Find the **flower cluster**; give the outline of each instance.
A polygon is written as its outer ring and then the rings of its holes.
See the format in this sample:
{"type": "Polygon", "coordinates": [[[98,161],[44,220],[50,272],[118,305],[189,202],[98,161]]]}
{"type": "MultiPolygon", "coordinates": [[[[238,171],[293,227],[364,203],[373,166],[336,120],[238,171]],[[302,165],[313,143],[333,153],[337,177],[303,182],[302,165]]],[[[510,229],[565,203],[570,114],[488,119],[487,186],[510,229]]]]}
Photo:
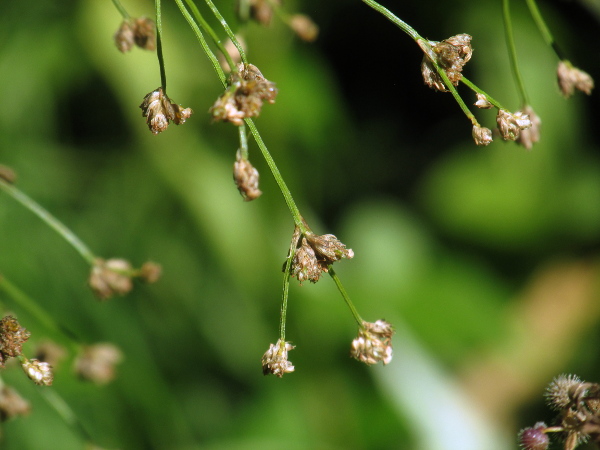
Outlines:
{"type": "Polygon", "coordinates": [[[471,58],[473,51],[470,42],[472,38],[469,34],[459,34],[439,42],[429,40],[428,44],[431,48],[430,52],[426,43],[418,42],[425,53],[421,67],[422,74],[424,81],[430,88],[444,92],[449,92],[443,80],[435,68],[432,60],[434,59],[437,63],[444,71],[453,85],[456,86],[462,77],[462,71],[464,66],[471,58]]]}
{"type": "Polygon", "coordinates": [[[519,137],[522,130],[526,130],[532,126],[532,123],[528,115],[521,111],[511,113],[503,109],[499,109],[496,119],[497,124],[501,135],[504,140],[517,140],[519,137]]]}
{"type": "Polygon", "coordinates": [[[75,370],[78,376],[82,379],[101,385],[105,384],[111,381],[115,378],[115,367],[123,358],[122,352],[112,344],[108,343],[100,343],[94,345],[86,346],[83,350],[82,354],[75,360],[75,370]]]}
{"type": "Polygon", "coordinates": [[[259,171],[252,165],[248,159],[242,157],[242,153],[239,149],[236,154],[236,160],[234,164],[233,177],[235,183],[240,193],[245,201],[250,201],[259,197],[262,193],[259,188],[259,171]]]}
{"type": "Polygon", "coordinates": [[[372,365],[382,361],[385,366],[392,361],[392,351],[391,338],[394,333],[392,325],[384,320],[377,320],[375,323],[363,322],[357,338],[353,340],[351,347],[351,356],[359,361],[368,365],[372,365]]]}
{"type": "Polygon", "coordinates": [[[288,359],[288,352],[295,347],[290,343],[279,339],[276,344],[270,344],[269,350],[263,355],[262,362],[263,375],[273,374],[281,378],[284,374],[294,372],[294,367],[288,359]]]}
{"type": "Polygon", "coordinates": [[[170,98],[165,94],[161,86],[145,96],[141,105],[142,115],[147,118],[146,122],[151,132],[156,135],[166,130],[170,121],[178,125],[183,124],[191,116],[193,112],[191,108],[182,108],[181,106],[171,102],[170,98]]]}
{"type": "Polygon", "coordinates": [[[549,427],[544,422],[538,422],[534,426],[523,429],[519,434],[519,442],[524,450],[547,450],[550,444],[549,433],[559,433],[563,435],[563,450],[573,450],[581,444],[590,441],[600,444],[600,384],[585,382],[574,375],[560,375],[551,382],[546,391],[546,399],[549,406],[559,412],[558,425],[549,427]]]}
{"type": "Polygon", "coordinates": [[[150,284],[155,282],[160,278],[162,270],[160,265],[151,261],[144,263],[140,269],[133,269],[130,262],[124,259],[114,258],[106,260],[97,257],[91,270],[88,284],[96,296],[100,300],[107,300],[116,295],[124,295],[130,292],[133,288],[133,278],[137,277],[150,284]]]}
{"type": "Polygon", "coordinates": [[[38,385],[49,386],[53,384],[53,379],[52,366],[47,362],[41,361],[37,359],[25,359],[22,363],[22,368],[27,375],[34,383],[38,385]]]}
{"type": "Polygon", "coordinates": [[[589,74],[577,68],[572,66],[570,62],[562,60],[559,63],[557,71],[557,77],[559,86],[562,94],[565,98],[569,98],[573,94],[576,89],[590,95],[594,86],[594,80],[589,74]]]}
{"type": "Polygon", "coordinates": [[[156,43],[155,24],[153,20],[145,17],[124,20],[114,36],[115,46],[123,53],[129,52],[134,45],[140,48],[152,51],[156,49],[156,43]]]}
{"type": "Polygon", "coordinates": [[[9,315],[4,317],[0,321],[0,368],[3,368],[7,359],[19,356],[22,354],[22,346],[30,337],[31,333],[21,326],[14,316],[9,315]]]}
{"type": "Polygon", "coordinates": [[[229,87],[216,101],[209,111],[215,121],[219,121],[230,122],[237,126],[242,125],[244,118],[255,117],[259,116],[264,102],[274,103],[278,92],[275,84],[264,77],[257,67],[251,64],[239,63],[238,70],[232,73],[229,80],[229,87]]]}

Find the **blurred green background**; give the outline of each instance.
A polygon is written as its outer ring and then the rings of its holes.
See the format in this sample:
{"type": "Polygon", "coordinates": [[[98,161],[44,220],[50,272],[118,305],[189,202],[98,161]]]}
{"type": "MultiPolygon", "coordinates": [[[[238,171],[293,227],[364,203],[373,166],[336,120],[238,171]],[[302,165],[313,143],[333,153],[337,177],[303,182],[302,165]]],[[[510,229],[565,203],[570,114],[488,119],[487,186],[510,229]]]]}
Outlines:
{"type": "MultiPolygon", "coordinates": [[[[250,61],[280,88],[276,105],[266,105],[256,123],[308,223],[318,234],[334,233],[356,253],[355,259],[338,263],[336,269],[363,318],[372,322],[382,317],[396,325],[393,362],[388,367],[365,367],[347,356],[357,327],[330,279],[290,287],[287,338],[298,347],[289,355],[297,371],[280,379],[262,376],[260,357],[277,338],[282,268],[294,224],[254,141],[250,141],[250,158],[261,174],[262,198],[244,204],[230,177],[239,137],[231,124],[211,124],[207,111],[223,88],[174,2],[164,2],[164,47],[170,98],[196,112],[186,124],[152,136],[137,105],[161,83],[155,54],[137,49],[123,56],[111,40],[122,19],[109,0],[38,1],[33,4],[0,1],[0,162],[18,172],[18,186],[69,226],[101,257],[125,257],[137,266],[150,259],[162,264],[165,276],[155,285],[139,285],[127,296],[99,304],[85,284],[90,268],[54,231],[4,193],[0,194],[0,273],[33,299],[80,343],[113,342],[126,355],[115,382],[99,387],[77,380],[68,359],[57,367],[52,388],[34,387],[16,366],[2,371],[3,380],[32,402],[31,414],[2,424],[2,449],[80,449],[86,445],[76,428],[66,424],[39,391],[54,390],[72,409],[97,446],[112,449],[358,449],[475,450],[515,449],[518,429],[553,417],[543,403],[544,386],[563,371],[600,382],[598,259],[600,248],[600,178],[598,96],[562,99],[555,82],[556,57],[544,44],[522,2],[512,2],[518,54],[533,107],[543,120],[541,141],[532,151],[498,140],[484,149],[472,144],[470,124],[450,96],[427,90],[420,77],[420,50],[406,35],[359,1],[287,1],[287,11],[308,13],[322,29],[317,43],[303,43],[277,18],[268,29],[252,23],[243,28],[250,61]]],[[[389,0],[385,5],[433,41],[463,32],[473,35],[474,54],[466,75],[511,110],[520,109],[505,49],[499,1],[405,2],[389,0]]],[[[599,2],[540,1],[543,15],[575,64],[599,80],[599,2]]],[[[31,356],[37,343],[57,337],[0,290],[3,313],[14,313],[33,334],[24,351],[31,356]]],[[[123,1],[132,16],[153,15],[152,1],[123,1]]],[[[215,2],[237,30],[233,0],[215,2]]],[[[478,111],[483,126],[494,127],[494,112],[478,111]]],[[[465,88],[460,90],[469,105],[476,100],[465,88]]]]}

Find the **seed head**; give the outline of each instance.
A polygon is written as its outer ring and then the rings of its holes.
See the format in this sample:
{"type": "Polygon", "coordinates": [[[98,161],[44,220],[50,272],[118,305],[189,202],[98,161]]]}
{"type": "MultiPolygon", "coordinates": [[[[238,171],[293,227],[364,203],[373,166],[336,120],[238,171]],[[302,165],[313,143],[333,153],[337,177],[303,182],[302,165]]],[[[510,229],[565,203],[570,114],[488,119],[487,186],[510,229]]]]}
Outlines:
{"type": "Polygon", "coordinates": [[[477,96],[477,100],[475,104],[474,105],[482,109],[489,109],[493,107],[493,105],[484,94],[478,93],[475,95],[477,96]]]}
{"type": "Polygon", "coordinates": [[[576,89],[590,95],[592,90],[594,87],[594,80],[589,74],[575,67],[568,61],[563,60],[559,62],[557,70],[557,77],[559,86],[562,94],[565,98],[569,98],[573,94],[576,89]]]}
{"type": "Polygon", "coordinates": [[[383,320],[379,320],[374,323],[363,322],[358,335],[352,342],[350,356],[368,365],[373,365],[380,361],[385,365],[389,364],[392,359],[392,351],[391,338],[394,333],[393,327],[387,322],[383,320]]]}
{"type": "Polygon", "coordinates": [[[14,390],[4,385],[0,390],[0,421],[3,422],[17,416],[22,416],[28,414],[31,409],[30,404],[24,399],[14,390]]]}
{"type": "Polygon", "coordinates": [[[537,114],[536,114],[531,106],[527,105],[522,109],[522,114],[526,115],[529,118],[531,125],[529,128],[522,129],[519,135],[516,140],[517,143],[523,146],[528,150],[532,149],[533,144],[539,141],[540,137],[541,120],[537,114]]]}
{"type": "Polygon", "coordinates": [[[539,422],[532,427],[525,428],[520,431],[518,437],[520,446],[524,450],[547,450],[549,446],[550,442],[549,436],[544,432],[547,427],[545,423],[539,422]]]}
{"type": "Polygon", "coordinates": [[[168,96],[164,93],[161,86],[145,96],[143,102],[140,107],[143,113],[143,117],[147,117],[146,122],[150,130],[154,134],[158,134],[166,130],[170,121],[178,125],[183,124],[192,115],[193,111],[189,108],[183,108],[179,105],[172,103],[168,96]]]}
{"type": "Polygon", "coordinates": [[[133,47],[135,43],[134,38],[134,28],[132,24],[129,20],[124,20],[115,34],[114,37],[115,44],[120,52],[125,53],[129,52],[133,47]]]}
{"type": "Polygon", "coordinates": [[[236,154],[236,162],[234,163],[233,178],[238,189],[245,201],[250,201],[259,197],[262,193],[259,188],[259,173],[257,169],[253,167],[249,160],[243,158],[239,149],[236,154]]]}
{"type": "Polygon", "coordinates": [[[263,356],[262,361],[263,375],[273,374],[281,378],[286,373],[290,373],[294,371],[294,367],[288,359],[288,352],[295,347],[290,343],[279,339],[276,344],[271,344],[269,349],[263,356]]]}
{"type": "Polygon", "coordinates": [[[75,371],[81,379],[89,381],[99,385],[106,384],[115,378],[115,367],[123,358],[122,352],[115,346],[109,343],[101,343],[89,346],[84,348],[82,354],[75,360],[75,371]]]}
{"type": "Polygon", "coordinates": [[[138,275],[141,279],[147,283],[152,284],[158,281],[162,275],[162,268],[160,264],[151,261],[147,261],[141,267],[138,275]]]}
{"type": "Polygon", "coordinates": [[[4,317],[0,321],[0,368],[3,368],[6,360],[12,357],[18,356],[22,354],[22,346],[30,337],[31,333],[21,326],[14,316],[9,315],[4,317]]]}
{"type": "Polygon", "coordinates": [[[504,140],[515,140],[520,136],[521,131],[531,127],[532,123],[528,116],[520,111],[512,113],[502,109],[499,109],[496,120],[501,135],[504,140]]]}
{"type": "Polygon", "coordinates": [[[155,24],[153,20],[146,17],[141,17],[134,20],[133,26],[134,32],[134,41],[137,46],[143,49],[154,51],[156,48],[156,43],[155,24]]]}
{"type": "Polygon", "coordinates": [[[245,11],[248,11],[250,18],[264,26],[270,25],[273,14],[273,7],[277,7],[281,4],[281,0],[238,0],[238,13],[243,19],[247,19],[245,11]]]}
{"type": "Polygon", "coordinates": [[[575,375],[569,374],[563,374],[553,379],[553,380],[547,387],[545,395],[548,406],[555,410],[561,410],[567,408],[573,402],[575,394],[583,384],[582,380],[575,375]]]}
{"type": "Polygon", "coordinates": [[[100,300],[106,300],[116,295],[124,295],[130,292],[133,288],[132,275],[132,268],[130,263],[123,259],[113,259],[105,260],[97,258],[91,272],[88,282],[94,293],[100,300]]]}
{"type": "Polygon", "coordinates": [[[35,384],[40,385],[48,386],[52,385],[53,377],[52,368],[49,363],[40,361],[36,359],[29,360],[25,359],[22,363],[22,367],[27,375],[35,384]]]}
{"type": "MultiPolygon", "coordinates": [[[[437,72],[431,60],[435,58],[438,64],[445,72],[452,84],[456,87],[462,77],[462,71],[464,66],[471,58],[473,51],[470,42],[472,38],[469,34],[460,34],[451,37],[440,42],[430,41],[429,42],[433,52],[426,52],[422,62],[422,73],[425,83],[432,88],[444,92],[448,91],[442,79],[437,72]]],[[[424,44],[420,44],[422,49],[424,44]]]]}
{"type": "Polygon", "coordinates": [[[492,136],[492,131],[488,128],[482,127],[478,125],[473,125],[472,134],[473,138],[475,142],[478,146],[487,146],[493,141],[492,136]]]}
{"type": "Polygon", "coordinates": [[[307,42],[312,42],[316,40],[319,32],[319,28],[309,16],[302,14],[296,14],[291,17],[289,24],[290,28],[294,31],[299,38],[307,42]]]}

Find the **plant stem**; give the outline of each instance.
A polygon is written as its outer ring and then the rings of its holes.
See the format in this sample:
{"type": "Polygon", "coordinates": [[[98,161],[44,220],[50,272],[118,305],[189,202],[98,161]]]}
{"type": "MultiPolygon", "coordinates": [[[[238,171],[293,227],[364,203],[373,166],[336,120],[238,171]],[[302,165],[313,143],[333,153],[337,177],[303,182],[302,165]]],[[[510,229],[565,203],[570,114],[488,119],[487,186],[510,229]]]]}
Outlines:
{"type": "Polygon", "coordinates": [[[244,64],[248,64],[247,58],[245,52],[243,48],[237,39],[226,21],[220,13],[214,4],[211,0],[204,0],[209,7],[215,16],[219,21],[223,27],[228,36],[240,54],[241,59],[244,64]]]}
{"type": "Polygon", "coordinates": [[[509,55],[510,63],[514,78],[518,89],[521,102],[522,105],[528,105],[529,101],[518,65],[514,36],[510,11],[510,0],[503,0],[503,14],[506,42],[509,55]]]}
{"type": "Polygon", "coordinates": [[[90,265],[94,265],[96,257],[91,251],[76,235],[57,219],[45,209],[17,188],[0,179],[0,189],[6,192],[25,207],[38,216],[42,220],[59,234],[76,249],[79,253],[90,265]]]}
{"type": "Polygon", "coordinates": [[[551,47],[552,47],[559,59],[564,60],[566,59],[562,51],[558,46],[554,39],[541,14],[535,1],[536,0],[526,0],[528,7],[533,18],[536,24],[546,43],[551,47]]]}
{"type": "Polygon", "coordinates": [[[423,39],[417,32],[417,31],[405,22],[403,21],[386,8],[376,2],[372,0],[363,0],[363,2],[383,15],[389,20],[400,28],[414,40],[423,39]]]}
{"type": "Polygon", "coordinates": [[[335,283],[338,289],[352,313],[356,321],[360,327],[363,327],[363,323],[364,321],[361,317],[350,299],[341,282],[339,278],[331,265],[328,268],[328,272],[331,277],[335,283]]]}
{"type": "Polygon", "coordinates": [[[239,132],[240,148],[240,150],[242,159],[248,159],[249,154],[248,145],[247,139],[246,128],[244,124],[238,127],[239,132]]]}
{"type": "Polygon", "coordinates": [[[270,169],[272,174],[280,189],[292,216],[295,224],[301,231],[304,235],[308,231],[297,206],[282,176],[278,169],[276,164],[263,141],[252,119],[246,118],[245,121],[248,126],[264,157],[270,169]]]}
{"type": "Polygon", "coordinates": [[[52,408],[57,412],[64,422],[79,432],[84,441],[90,444],[93,442],[91,436],[84,427],[81,421],[80,421],[75,413],[63,398],[53,390],[48,388],[38,390],[52,408]]]}
{"type": "Polygon", "coordinates": [[[167,83],[166,76],[165,66],[162,48],[162,21],[161,4],[161,0],[155,0],[156,19],[157,45],[157,55],[159,63],[161,81],[161,85],[164,93],[166,94],[167,83]]]}
{"type": "Polygon", "coordinates": [[[122,15],[123,19],[128,20],[130,19],[130,15],[128,13],[122,5],[119,0],[112,0],[113,3],[120,13],[122,15]]]}
{"type": "Polygon", "coordinates": [[[471,89],[475,92],[485,95],[488,101],[498,108],[501,109],[505,109],[502,105],[488,94],[473,83],[470,80],[463,76],[461,79],[461,83],[462,82],[471,89]]]}
{"type": "Polygon", "coordinates": [[[288,299],[290,279],[290,272],[292,261],[294,257],[296,250],[296,241],[292,239],[288,256],[286,260],[284,272],[283,285],[282,300],[280,316],[279,335],[279,339],[285,342],[285,333],[288,299]]]}
{"type": "MultiPolygon", "coordinates": [[[[227,85],[226,77],[223,70],[220,65],[217,58],[210,48],[204,36],[197,23],[183,4],[182,0],[176,0],[176,2],[184,16],[193,30],[204,51],[211,62],[223,86],[226,87],[227,85]]],[[[190,0],[186,0],[189,6],[199,22],[204,25],[208,26],[203,19],[195,5],[190,0]]],[[[225,49],[221,50],[226,54],[225,49]]]]}

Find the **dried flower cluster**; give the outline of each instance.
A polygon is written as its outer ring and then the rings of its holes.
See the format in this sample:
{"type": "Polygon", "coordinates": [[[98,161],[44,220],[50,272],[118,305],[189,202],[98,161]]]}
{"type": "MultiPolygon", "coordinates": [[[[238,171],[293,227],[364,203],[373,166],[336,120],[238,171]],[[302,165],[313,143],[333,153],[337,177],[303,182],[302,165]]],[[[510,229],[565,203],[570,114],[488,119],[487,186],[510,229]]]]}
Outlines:
{"type": "Polygon", "coordinates": [[[146,122],[150,130],[154,134],[159,134],[167,129],[170,121],[178,125],[183,124],[191,116],[193,112],[191,108],[182,108],[181,106],[171,102],[170,98],[164,93],[161,86],[146,95],[140,107],[142,110],[143,117],[146,117],[146,122]]]}
{"type": "Polygon", "coordinates": [[[40,385],[48,386],[52,385],[53,381],[53,377],[52,368],[50,364],[36,359],[31,359],[29,360],[25,359],[22,363],[22,367],[24,371],[27,375],[35,384],[40,385]]]}
{"type": "Polygon", "coordinates": [[[556,426],[547,427],[543,422],[536,423],[534,427],[524,428],[519,434],[519,442],[524,450],[547,450],[550,444],[549,433],[560,433],[563,438],[563,450],[573,450],[581,444],[590,441],[600,444],[600,384],[584,382],[574,375],[560,375],[553,380],[547,388],[546,397],[548,405],[553,409],[559,412],[558,422],[556,426]]]}
{"type": "Polygon", "coordinates": [[[422,74],[424,81],[430,88],[447,93],[448,89],[439,74],[436,70],[432,61],[433,58],[444,71],[453,85],[456,86],[462,77],[462,71],[464,66],[471,58],[473,51],[470,42],[472,38],[469,34],[460,34],[451,37],[440,42],[430,41],[428,43],[432,51],[428,51],[425,44],[419,41],[419,44],[425,53],[421,67],[422,74]]]}
{"type": "Polygon", "coordinates": [[[4,367],[6,360],[12,357],[16,357],[22,355],[22,346],[30,337],[31,333],[21,326],[14,316],[9,315],[4,317],[0,321],[0,368],[4,367]]]}
{"type": "Polygon", "coordinates": [[[288,352],[295,347],[290,343],[279,339],[276,344],[270,344],[269,350],[263,355],[262,362],[263,375],[273,374],[281,378],[284,374],[294,372],[294,367],[288,359],[288,352]]]}
{"type": "Polygon", "coordinates": [[[368,365],[372,365],[382,361],[384,365],[390,363],[392,359],[392,351],[391,338],[394,333],[393,327],[387,322],[383,320],[377,320],[375,323],[363,322],[357,338],[353,340],[351,347],[351,357],[368,365]]]}
{"type": "Polygon", "coordinates": [[[496,120],[501,135],[504,140],[517,140],[519,137],[522,130],[526,130],[532,126],[532,123],[528,115],[521,111],[512,113],[499,108],[496,120]]]}
{"type": "Polygon", "coordinates": [[[319,32],[319,28],[309,16],[302,14],[295,14],[290,18],[289,25],[290,27],[295,33],[299,38],[307,42],[312,42],[316,40],[318,36],[319,32]]]}
{"type": "Polygon", "coordinates": [[[241,151],[239,149],[236,154],[236,160],[234,164],[233,175],[234,182],[245,201],[251,201],[259,197],[262,193],[259,188],[259,171],[252,165],[248,159],[242,157],[241,151]]]}
{"type": "Polygon", "coordinates": [[[594,87],[594,80],[589,74],[577,68],[572,66],[570,62],[566,61],[560,61],[557,70],[557,76],[558,82],[562,95],[566,98],[571,97],[576,89],[589,95],[594,87]]]}
{"type": "Polygon", "coordinates": [[[257,67],[251,64],[247,64],[239,63],[237,71],[232,73],[229,80],[229,87],[219,98],[209,110],[215,121],[219,121],[230,122],[238,126],[243,124],[243,118],[255,117],[259,115],[264,102],[274,103],[278,91],[273,82],[267,80],[262,74],[257,67]]]}
{"type": "Polygon", "coordinates": [[[75,371],[80,378],[101,385],[106,384],[115,378],[115,367],[123,358],[122,352],[115,346],[109,343],[100,343],[94,345],[88,346],[84,348],[82,354],[75,360],[75,371]]]}
{"type": "Polygon", "coordinates": [[[516,142],[524,147],[528,150],[532,148],[534,143],[538,142],[540,138],[540,134],[541,120],[535,112],[531,106],[527,105],[522,109],[522,113],[528,117],[531,124],[531,126],[527,128],[521,130],[519,135],[516,140],[516,142]]]}
{"type": "Polygon", "coordinates": [[[0,390],[0,422],[3,422],[17,416],[25,415],[29,413],[31,408],[29,403],[24,399],[14,390],[4,385],[0,390]]]}
{"type": "Polygon", "coordinates": [[[313,283],[318,281],[322,272],[327,272],[329,265],[343,258],[351,259],[354,255],[353,249],[349,249],[332,234],[320,235],[316,235],[309,231],[303,235],[298,227],[296,227],[292,241],[294,243],[296,250],[291,267],[291,276],[297,278],[300,283],[307,280],[313,283]]]}
{"type": "Polygon", "coordinates": [[[153,20],[145,17],[124,20],[114,36],[115,46],[123,53],[129,52],[135,44],[140,48],[152,51],[156,50],[156,41],[155,24],[153,20]]]}
{"type": "Polygon", "coordinates": [[[273,15],[273,7],[277,7],[281,5],[281,0],[238,0],[237,5],[238,15],[243,19],[250,18],[262,25],[266,26],[270,25],[273,15]]]}
{"type": "Polygon", "coordinates": [[[91,270],[88,284],[98,299],[103,300],[109,299],[116,295],[124,295],[130,292],[133,288],[133,278],[137,277],[148,283],[154,283],[159,279],[162,273],[162,269],[160,265],[151,261],[144,263],[139,270],[133,269],[130,262],[124,259],[114,258],[106,260],[101,258],[97,258],[91,270]]]}
{"type": "Polygon", "coordinates": [[[478,125],[473,125],[472,134],[473,138],[475,142],[478,146],[485,146],[489,144],[493,141],[492,136],[492,132],[489,128],[483,127],[477,124],[478,125]]]}

